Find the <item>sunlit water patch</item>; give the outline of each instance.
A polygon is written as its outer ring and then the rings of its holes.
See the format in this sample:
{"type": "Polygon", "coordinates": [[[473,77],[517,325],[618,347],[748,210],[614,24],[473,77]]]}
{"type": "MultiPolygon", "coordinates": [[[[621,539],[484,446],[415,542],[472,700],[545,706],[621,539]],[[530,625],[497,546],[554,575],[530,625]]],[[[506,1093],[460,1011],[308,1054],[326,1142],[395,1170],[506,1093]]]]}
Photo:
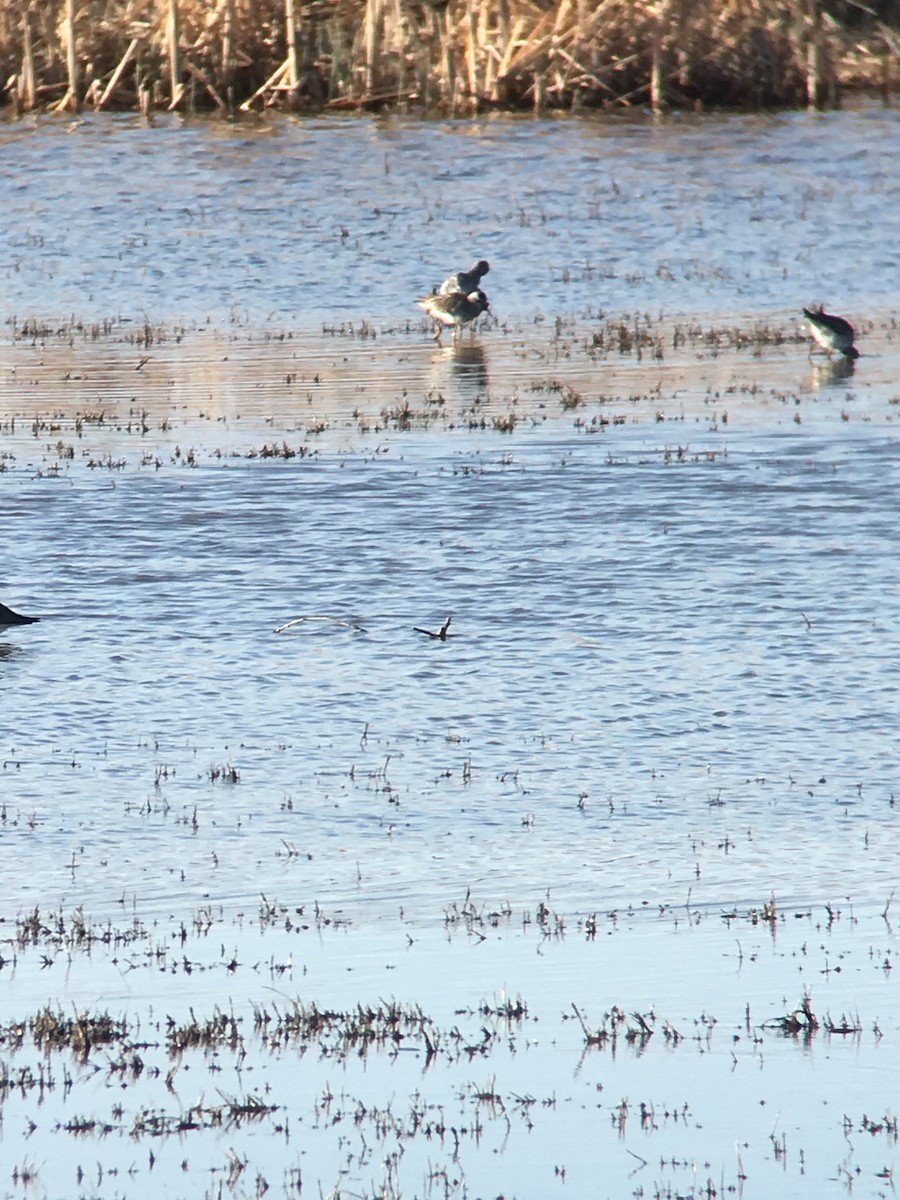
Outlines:
{"type": "Polygon", "coordinates": [[[404,321],[415,315],[414,299],[475,256],[493,263],[487,289],[500,316],[545,317],[596,310],[711,315],[796,311],[807,301],[841,302],[862,317],[895,299],[896,252],[885,237],[895,208],[899,135],[891,110],[868,107],[840,114],[802,113],[758,116],[532,120],[512,117],[435,123],[390,118],[341,122],[273,117],[239,123],[158,121],[150,128],[131,115],[17,122],[0,127],[5,166],[0,191],[9,315],[107,318],[249,321],[254,327],[311,328],[347,321],[404,321]]]}

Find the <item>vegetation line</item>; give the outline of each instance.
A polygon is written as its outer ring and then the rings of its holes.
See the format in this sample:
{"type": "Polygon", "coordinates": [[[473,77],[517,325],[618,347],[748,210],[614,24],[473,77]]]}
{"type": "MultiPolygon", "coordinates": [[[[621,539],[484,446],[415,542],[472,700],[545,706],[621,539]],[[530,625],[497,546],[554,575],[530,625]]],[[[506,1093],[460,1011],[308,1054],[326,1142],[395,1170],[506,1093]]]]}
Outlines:
{"type": "Polygon", "coordinates": [[[900,59],[900,20],[894,0],[874,0],[864,5],[841,0],[599,0],[122,0],[52,0],[37,6],[30,0],[1,0],[0,11],[0,88],[11,111],[92,109],[218,111],[224,115],[264,107],[314,111],[394,108],[449,115],[493,110],[653,107],[823,107],[838,104],[842,89],[879,87],[889,103],[893,69],[900,59]]]}

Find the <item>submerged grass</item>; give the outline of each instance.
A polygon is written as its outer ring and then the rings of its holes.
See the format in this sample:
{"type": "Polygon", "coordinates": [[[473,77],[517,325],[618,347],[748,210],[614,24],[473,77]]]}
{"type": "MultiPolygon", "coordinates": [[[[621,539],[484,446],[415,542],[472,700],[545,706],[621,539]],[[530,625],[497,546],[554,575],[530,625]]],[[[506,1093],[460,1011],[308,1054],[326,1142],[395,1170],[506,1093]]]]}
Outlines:
{"type": "MultiPolygon", "coordinates": [[[[731,1073],[734,1103],[742,1102],[749,1075],[755,1101],[740,1109],[741,1159],[711,1157],[683,1197],[735,1195],[750,1176],[759,1187],[770,1151],[781,1161],[793,1145],[777,1125],[772,1136],[752,1115],[779,1087],[776,1073],[759,1078],[762,1065],[805,1055],[826,1038],[830,1058],[883,1044],[877,1022],[868,1032],[856,1012],[817,1016],[808,983],[796,1009],[784,1016],[751,1020],[751,1006],[695,994],[696,1008],[666,992],[651,1006],[638,979],[563,976],[533,1004],[504,988],[475,1003],[456,962],[443,1000],[382,998],[368,983],[302,982],[305,996],[264,981],[260,970],[286,909],[263,895],[255,919],[210,905],[185,918],[94,922],[83,910],[29,910],[5,920],[20,986],[64,948],[71,978],[82,977],[66,1001],[7,1012],[0,1026],[0,1095],[6,1127],[28,1129],[34,1156],[21,1160],[10,1178],[17,1197],[36,1184],[63,1195],[44,1145],[65,1145],[72,1194],[118,1195],[121,1147],[127,1147],[131,1187],[161,1186],[205,1170],[223,1185],[215,1195],[402,1195],[466,1197],[465,1178],[487,1195],[490,1179],[507,1177],[502,1194],[517,1194],[517,1156],[562,1182],[589,1170],[633,1137],[635,1170],[672,1149],[672,1137],[684,1136],[683,1161],[692,1162],[699,1131],[713,1118],[706,1095],[688,1081],[731,1073]],[[130,977],[128,1006],[114,1016],[104,1002],[81,1000],[110,965],[130,977]],[[186,1003],[186,972],[202,971],[201,955],[220,971],[215,999],[186,1003]],[[235,926],[257,926],[237,961],[226,944],[235,926]],[[588,1167],[575,1144],[582,1108],[591,1126],[588,1167]],[[665,1072],[673,1057],[686,1068],[677,1084],[665,1072]],[[342,1191],[324,1191],[330,1178],[340,1178],[342,1191]],[[271,1171],[285,1170],[282,1191],[271,1171]]],[[[828,905],[819,912],[782,905],[774,897],[728,912],[693,904],[585,913],[560,910],[545,891],[521,907],[469,889],[443,906],[441,945],[467,941],[471,957],[492,953],[485,940],[526,938],[561,966],[563,942],[577,940],[584,964],[607,960],[609,943],[597,935],[659,921],[672,929],[706,924],[747,935],[761,929],[773,948],[802,924],[801,945],[842,932],[850,936],[841,953],[846,969],[870,959],[871,929],[857,932],[855,916],[828,905]]],[[[865,1110],[850,1095],[832,1116],[846,1136],[865,1131],[876,1147],[896,1144],[897,1122],[874,1088],[865,1110]]],[[[856,1150],[846,1158],[847,1171],[877,1175],[883,1164],[856,1150]]],[[[673,1195],[681,1167],[669,1162],[654,1194],[673,1195]]],[[[783,992],[772,982],[756,1007],[784,1012],[783,992]]],[[[345,937],[333,923],[315,921],[310,939],[345,937]]],[[[891,945],[890,896],[880,918],[891,945]]],[[[818,999],[828,986],[818,975],[818,999]]]]}
{"type": "MultiPolygon", "coordinates": [[[[454,474],[507,469],[535,430],[564,426],[580,436],[617,442],[608,462],[625,462],[630,428],[658,427],[654,446],[641,449],[641,460],[673,464],[719,461],[730,452],[722,434],[740,431],[764,415],[779,422],[895,420],[897,397],[847,391],[856,364],[806,355],[807,338],[797,319],[787,318],[713,324],[636,312],[607,317],[593,312],[567,319],[564,336],[553,323],[534,331],[524,318],[501,335],[492,330],[437,352],[413,330],[380,339],[378,358],[343,355],[337,361],[314,335],[295,337],[285,349],[257,333],[223,335],[159,327],[139,374],[129,323],[87,327],[75,321],[59,327],[41,321],[38,342],[17,332],[3,356],[7,366],[0,394],[0,429],[6,438],[0,468],[6,475],[31,471],[38,480],[55,480],[84,471],[111,477],[137,469],[154,473],[228,467],[242,461],[254,470],[317,471],[334,450],[380,459],[421,434],[439,434],[461,442],[483,432],[496,438],[492,458],[452,464],[454,474]],[[209,395],[206,382],[227,344],[230,378],[209,395]],[[316,388],[308,392],[284,371],[302,353],[316,388]],[[191,378],[172,388],[183,356],[192,362],[191,378]],[[94,379],[99,368],[105,379],[100,393],[94,379]]],[[[867,323],[865,347],[874,356],[894,335],[883,323],[867,323]]],[[[239,775],[228,762],[210,767],[212,780],[238,783],[239,775]]]]}

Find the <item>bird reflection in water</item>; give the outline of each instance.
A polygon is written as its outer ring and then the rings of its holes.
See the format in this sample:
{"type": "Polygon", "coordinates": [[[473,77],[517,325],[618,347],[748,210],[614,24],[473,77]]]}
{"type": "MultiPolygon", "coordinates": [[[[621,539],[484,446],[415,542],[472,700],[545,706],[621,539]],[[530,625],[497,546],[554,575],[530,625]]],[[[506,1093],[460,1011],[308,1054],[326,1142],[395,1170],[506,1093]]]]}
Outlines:
{"type": "Polygon", "coordinates": [[[853,376],[856,366],[855,359],[841,357],[836,359],[823,359],[812,363],[810,386],[812,390],[820,390],[841,385],[853,376]]]}
{"type": "Polygon", "coordinates": [[[451,346],[437,346],[429,356],[426,379],[428,391],[451,405],[456,412],[466,412],[487,397],[489,376],[484,347],[476,340],[456,339],[451,346]]]}
{"type": "Polygon", "coordinates": [[[449,348],[450,368],[452,375],[461,382],[479,390],[487,389],[488,375],[484,347],[477,343],[471,342],[467,344],[459,342],[449,348]]]}

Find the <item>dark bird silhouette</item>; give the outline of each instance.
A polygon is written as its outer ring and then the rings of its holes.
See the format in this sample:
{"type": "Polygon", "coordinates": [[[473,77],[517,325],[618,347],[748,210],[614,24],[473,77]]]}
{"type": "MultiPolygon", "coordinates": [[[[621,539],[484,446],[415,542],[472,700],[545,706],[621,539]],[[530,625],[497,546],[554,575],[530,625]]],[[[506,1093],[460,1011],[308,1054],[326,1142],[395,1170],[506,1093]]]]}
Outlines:
{"type": "Polygon", "coordinates": [[[859,353],[854,344],[855,333],[852,325],[845,318],[825,313],[821,306],[817,309],[802,309],[813,338],[829,357],[836,351],[851,359],[859,358],[859,353]]]}
{"type": "Polygon", "coordinates": [[[438,289],[438,294],[445,295],[456,293],[462,293],[467,295],[479,288],[482,278],[490,271],[490,264],[485,260],[479,260],[466,271],[458,271],[447,277],[438,289]]]}
{"type": "Polygon", "coordinates": [[[38,617],[24,615],[16,612],[4,605],[0,603],[0,626],[7,626],[31,624],[40,621],[38,617]]]}

